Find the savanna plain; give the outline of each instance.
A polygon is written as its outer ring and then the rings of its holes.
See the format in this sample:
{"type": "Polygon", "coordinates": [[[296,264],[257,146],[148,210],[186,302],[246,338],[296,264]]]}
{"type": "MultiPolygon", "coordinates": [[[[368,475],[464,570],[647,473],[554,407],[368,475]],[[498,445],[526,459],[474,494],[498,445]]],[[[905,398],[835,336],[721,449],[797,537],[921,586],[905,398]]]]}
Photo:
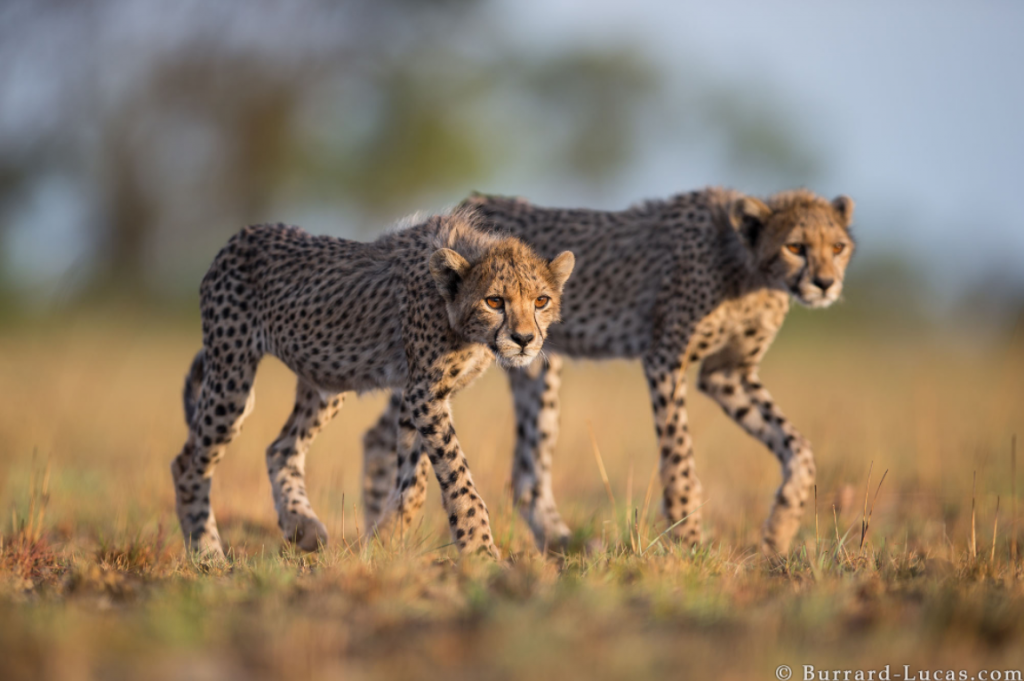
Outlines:
{"type": "Polygon", "coordinates": [[[256,408],[217,471],[212,501],[230,557],[226,566],[186,556],[176,519],[169,465],[186,437],[180,395],[184,373],[200,341],[198,320],[188,315],[158,315],[139,308],[102,306],[0,327],[0,627],[0,679],[360,679],[673,678],[772,679],[785,664],[797,680],[809,664],[819,671],[911,670],[918,678],[1010,678],[1024,667],[1024,586],[1019,503],[1024,431],[1024,328],[982,335],[963,328],[864,321],[839,309],[821,313],[795,311],[765,361],[761,377],[779,405],[813,444],[818,468],[817,494],[790,554],[771,561],[757,550],[758,533],[781,475],[773,458],[690,385],[690,421],[705,498],[703,547],[683,547],[662,534],[653,427],[641,370],[636,362],[569,363],[564,373],[561,428],[554,467],[554,490],[574,535],[564,553],[541,556],[513,507],[509,485],[514,426],[505,378],[497,368],[454,399],[456,427],[491,516],[503,564],[458,561],[433,482],[421,524],[400,542],[366,536],[360,509],[361,435],[384,406],[384,394],[352,398],[314,444],[307,460],[310,499],[332,535],[328,547],[308,556],[286,549],[278,531],[262,454],[290,412],[294,378],[277,360],[265,359],[256,382],[256,408]]]}

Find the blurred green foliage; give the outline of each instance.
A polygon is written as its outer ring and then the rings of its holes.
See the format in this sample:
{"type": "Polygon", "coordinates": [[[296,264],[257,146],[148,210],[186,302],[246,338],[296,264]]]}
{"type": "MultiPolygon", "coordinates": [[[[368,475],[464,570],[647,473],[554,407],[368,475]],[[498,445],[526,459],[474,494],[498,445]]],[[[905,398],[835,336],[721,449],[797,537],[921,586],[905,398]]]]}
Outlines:
{"type": "MultiPolygon", "coordinates": [[[[85,233],[86,250],[76,264],[71,297],[107,295],[114,291],[147,297],[161,290],[194,290],[194,278],[230,232],[242,224],[332,214],[352,232],[365,224],[379,227],[395,215],[455,201],[476,187],[515,193],[520,184],[607,188],[632,166],[644,139],[659,138],[682,149],[712,128],[732,162],[785,177],[815,168],[780,117],[768,115],[764,95],[712,79],[691,78],[683,98],[640,45],[627,41],[596,44],[540,44],[510,30],[498,4],[486,0],[241,2],[172,5],[124,0],[10,2],[0,10],[0,98],[9,115],[0,126],[0,250],[12,229],[46,231],[46,217],[23,211],[32,189],[52,177],[68,178],[81,200],[74,210],[75,229],[85,233]]],[[[44,236],[35,244],[45,252],[44,236]]]]}

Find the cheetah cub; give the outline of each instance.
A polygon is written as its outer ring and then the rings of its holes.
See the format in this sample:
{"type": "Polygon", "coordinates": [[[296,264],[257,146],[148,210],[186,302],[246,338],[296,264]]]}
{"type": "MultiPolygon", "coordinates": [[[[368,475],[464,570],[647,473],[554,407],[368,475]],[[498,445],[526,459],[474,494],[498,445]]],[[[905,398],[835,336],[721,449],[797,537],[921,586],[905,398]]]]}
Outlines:
{"type": "Polygon", "coordinates": [[[209,498],[214,469],[254,405],[253,381],[262,356],[275,355],[298,375],[295,405],[278,438],[267,448],[266,461],[280,526],[286,538],[308,552],[327,542],[327,531],[311,507],[305,485],[305,455],[314,437],[340,410],[345,392],[397,388],[399,484],[389,501],[384,521],[405,524],[423,504],[426,484],[413,478],[421,456],[428,458],[440,483],[452,535],[460,550],[497,556],[485,504],[477,492],[452,424],[449,399],[496,359],[504,367],[528,366],[540,352],[549,325],[559,318],[561,291],[574,266],[574,255],[567,251],[547,262],[516,238],[484,232],[474,211],[463,209],[363,243],[309,234],[295,227],[262,225],[243,229],[218,253],[200,287],[203,342],[186,379],[184,397],[188,439],[171,466],[176,492],[176,509],[187,544],[200,553],[224,556],[209,498]]]}
{"type": "MultiPolygon", "coordinates": [[[[815,466],[810,444],[786,417],[758,375],[760,365],[785,320],[792,300],[812,308],[826,308],[840,298],[847,266],[856,248],[850,229],[855,204],[845,195],[829,200],[804,189],[782,192],[762,200],[730,190],[710,188],[643,203],[622,211],[544,208],[520,199],[475,195],[465,202],[485,215],[487,227],[521,238],[545,256],[570,248],[580,260],[562,298],[564,320],[550,331],[544,361],[508,375],[515,403],[517,441],[512,472],[513,498],[541,548],[564,546],[570,531],[558,512],[552,488],[551,465],[558,429],[561,356],[580,359],[639,358],[648,384],[659,453],[663,513],[672,534],[689,543],[701,542],[702,485],[697,475],[688,415],[687,368],[700,366],[697,388],[716,402],[737,425],[764,444],[781,466],[782,479],[764,527],[762,548],[770,555],[787,553],[814,488],[815,466]]],[[[364,507],[372,518],[394,479],[394,406],[390,406],[364,439],[364,507]]]]}

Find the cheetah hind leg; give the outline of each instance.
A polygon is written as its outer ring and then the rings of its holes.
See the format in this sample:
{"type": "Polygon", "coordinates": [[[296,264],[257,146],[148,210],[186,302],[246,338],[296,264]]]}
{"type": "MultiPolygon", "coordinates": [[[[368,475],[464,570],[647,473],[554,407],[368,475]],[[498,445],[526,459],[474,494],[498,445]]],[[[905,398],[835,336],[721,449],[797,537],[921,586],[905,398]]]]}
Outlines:
{"type": "Polygon", "coordinates": [[[189,433],[186,444],[170,466],[176,493],[176,509],[188,549],[202,556],[224,558],[218,529],[210,501],[210,495],[214,470],[231,442],[241,429],[242,423],[254,406],[253,382],[259,357],[251,354],[238,357],[237,363],[225,364],[202,349],[195,358],[185,384],[184,403],[189,433]]]}
{"type": "Polygon", "coordinates": [[[266,460],[279,526],[287,540],[303,550],[310,552],[327,545],[328,535],[326,528],[313,510],[306,491],[305,458],[311,443],[322,428],[336,416],[342,406],[344,395],[325,393],[300,378],[297,387],[295,405],[279,436],[266,450],[266,460]]]}
{"type": "Polygon", "coordinates": [[[430,464],[427,456],[423,454],[423,443],[418,436],[403,395],[396,410],[395,449],[391,465],[395,471],[391,476],[391,490],[374,525],[368,525],[368,533],[374,533],[385,539],[402,541],[413,527],[426,499],[427,480],[430,464]]]}
{"type": "Polygon", "coordinates": [[[388,498],[396,484],[397,464],[398,415],[401,402],[401,391],[394,391],[391,396],[386,408],[375,425],[363,435],[363,481],[362,496],[365,530],[368,534],[372,533],[382,517],[388,498]]]}

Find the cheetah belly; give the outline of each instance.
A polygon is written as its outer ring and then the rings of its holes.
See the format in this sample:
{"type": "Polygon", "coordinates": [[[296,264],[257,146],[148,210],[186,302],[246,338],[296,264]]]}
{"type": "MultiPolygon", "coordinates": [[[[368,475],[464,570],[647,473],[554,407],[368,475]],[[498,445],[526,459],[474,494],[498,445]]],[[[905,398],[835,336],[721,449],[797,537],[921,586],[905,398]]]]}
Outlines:
{"type": "Polygon", "coordinates": [[[319,347],[316,352],[296,344],[286,345],[273,353],[298,375],[324,390],[337,393],[353,391],[359,393],[405,386],[408,374],[404,348],[399,334],[384,344],[363,338],[356,332],[346,337],[339,343],[319,347]]]}

